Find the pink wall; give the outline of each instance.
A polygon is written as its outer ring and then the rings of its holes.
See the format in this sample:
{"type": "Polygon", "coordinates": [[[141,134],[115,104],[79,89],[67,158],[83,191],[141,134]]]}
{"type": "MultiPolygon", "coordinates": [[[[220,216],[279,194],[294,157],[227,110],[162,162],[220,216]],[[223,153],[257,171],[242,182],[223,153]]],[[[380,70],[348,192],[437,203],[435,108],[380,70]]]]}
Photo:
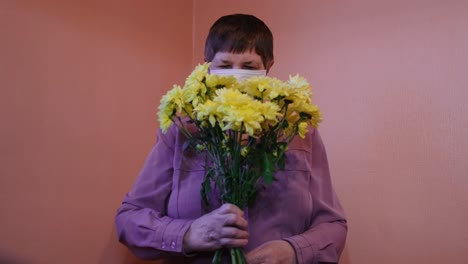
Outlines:
{"type": "Polygon", "coordinates": [[[282,1],[260,0],[217,1],[213,0],[136,1],[79,1],[64,3],[58,0],[36,1],[0,1],[0,123],[0,263],[139,263],[116,240],[112,219],[124,193],[129,189],[153,141],[159,97],[175,83],[181,83],[193,66],[202,60],[203,44],[209,26],[219,16],[235,12],[253,13],[265,20],[275,35],[276,63],[271,74],[284,79],[290,73],[299,73],[307,77],[315,88],[316,101],[323,109],[325,120],[321,129],[329,154],[336,189],[349,216],[350,232],[342,263],[461,263],[468,258],[468,164],[465,160],[468,155],[468,120],[465,114],[468,110],[467,45],[468,4],[464,1],[370,1],[282,1]]]}
{"type": "Polygon", "coordinates": [[[325,121],[320,129],[328,149],[335,186],[349,217],[350,229],[347,246],[341,262],[354,264],[369,263],[463,263],[468,259],[468,153],[468,74],[468,30],[468,1],[407,1],[403,0],[387,1],[362,0],[358,1],[291,1],[249,0],[231,1],[195,0],[194,63],[202,59],[204,37],[209,26],[221,15],[238,12],[256,14],[270,26],[276,39],[276,62],[271,74],[285,79],[289,73],[299,73],[307,77],[315,89],[316,101],[323,110],[325,121]]]}
{"type": "Polygon", "coordinates": [[[0,263],[110,263],[135,263],[134,258],[117,242],[114,230],[113,219],[121,200],[130,187],[155,139],[156,113],[160,96],[175,83],[186,77],[191,69],[191,32],[192,8],[185,0],[167,1],[52,1],[15,1],[0,1],[0,121],[0,163],[0,263]]]}

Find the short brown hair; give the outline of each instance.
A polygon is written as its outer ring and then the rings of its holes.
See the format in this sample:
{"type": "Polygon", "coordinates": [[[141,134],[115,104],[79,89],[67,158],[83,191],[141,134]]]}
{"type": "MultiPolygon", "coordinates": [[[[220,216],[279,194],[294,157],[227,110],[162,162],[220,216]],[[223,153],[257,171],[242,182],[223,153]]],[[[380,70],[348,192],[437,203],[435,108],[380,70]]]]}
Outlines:
{"type": "Polygon", "coordinates": [[[273,36],[270,30],[263,21],[252,15],[240,14],[233,14],[219,18],[211,27],[205,43],[205,60],[211,62],[217,52],[226,52],[241,53],[253,50],[260,56],[265,67],[273,60],[273,36]]]}

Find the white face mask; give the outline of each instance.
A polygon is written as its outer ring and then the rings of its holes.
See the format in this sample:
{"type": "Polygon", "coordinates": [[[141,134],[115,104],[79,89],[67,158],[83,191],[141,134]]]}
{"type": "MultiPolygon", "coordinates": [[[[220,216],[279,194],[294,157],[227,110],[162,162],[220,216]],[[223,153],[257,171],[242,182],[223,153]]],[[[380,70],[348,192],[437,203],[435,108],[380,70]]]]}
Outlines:
{"type": "Polygon", "coordinates": [[[239,80],[243,80],[254,76],[266,76],[266,70],[256,70],[236,69],[210,69],[210,74],[213,74],[221,76],[226,76],[230,75],[235,77],[239,80]]]}

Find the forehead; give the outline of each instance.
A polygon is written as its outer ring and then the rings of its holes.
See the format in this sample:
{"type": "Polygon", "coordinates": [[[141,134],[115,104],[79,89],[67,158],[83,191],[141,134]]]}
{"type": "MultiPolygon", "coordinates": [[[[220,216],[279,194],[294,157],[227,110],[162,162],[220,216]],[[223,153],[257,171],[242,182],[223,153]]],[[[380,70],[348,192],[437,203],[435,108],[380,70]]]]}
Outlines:
{"type": "Polygon", "coordinates": [[[256,52],[252,51],[246,51],[241,53],[223,52],[217,52],[213,58],[213,62],[227,62],[236,63],[251,62],[262,63],[262,59],[256,52]]]}

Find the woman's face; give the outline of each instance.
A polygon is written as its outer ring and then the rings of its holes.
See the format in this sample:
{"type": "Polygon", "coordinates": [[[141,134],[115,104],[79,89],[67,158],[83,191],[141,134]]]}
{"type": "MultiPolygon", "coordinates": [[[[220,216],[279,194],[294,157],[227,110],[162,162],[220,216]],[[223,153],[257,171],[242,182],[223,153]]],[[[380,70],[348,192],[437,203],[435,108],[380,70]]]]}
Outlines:
{"type": "Polygon", "coordinates": [[[252,51],[248,51],[241,53],[221,52],[217,52],[211,62],[210,69],[236,69],[257,70],[265,70],[265,68],[261,57],[256,53],[252,51]]]}

